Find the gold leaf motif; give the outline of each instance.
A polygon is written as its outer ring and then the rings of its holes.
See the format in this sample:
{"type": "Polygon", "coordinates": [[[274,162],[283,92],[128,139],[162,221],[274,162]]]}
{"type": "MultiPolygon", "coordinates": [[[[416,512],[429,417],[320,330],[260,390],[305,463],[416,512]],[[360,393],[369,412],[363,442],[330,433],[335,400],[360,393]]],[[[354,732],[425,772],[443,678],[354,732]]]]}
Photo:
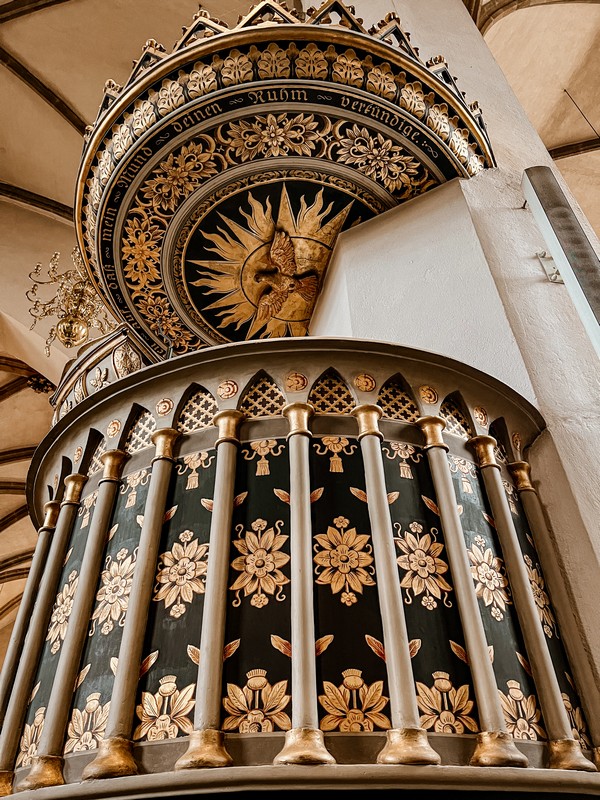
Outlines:
{"type": "Polygon", "coordinates": [[[422,643],[422,639],[414,639],[409,641],[409,654],[411,658],[414,658],[419,651],[421,647],[422,643]]]}
{"type": "Polygon", "coordinates": [[[118,658],[116,657],[111,657],[109,662],[110,668],[114,676],[115,675],[116,677],[118,666],[118,658]]]}
{"type": "Polygon", "coordinates": [[[317,640],[315,644],[315,652],[316,656],[321,655],[329,646],[334,639],[334,635],[325,635],[317,640]]]}
{"type": "Polygon", "coordinates": [[[28,704],[31,704],[37,693],[40,687],[42,681],[38,681],[33,688],[29,698],[28,700],[28,704]]]}
{"type": "Polygon", "coordinates": [[[118,529],[119,525],[119,523],[117,523],[111,527],[108,532],[107,537],[107,541],[111,541],[116,533],[118,529]]]}
{"type": "Polygon", "coordinates": [[[385,662],[385,650],[382,642],[372,636],[367,634],[365,637],[366,642],[372,651],[380,658],[385,662]]]}
{"type": "Polygon", "coordinates": [[[325,487],[321,487],[314,490],[310,493],[310,503],[313,503],[320,499],[323,493],[325,487]]]}
{"type": "Polygon", "coordinates": [[[468,657],[465,649],[454,641],[450,640],[450,645],[451,649],[456,656],[462,661],[466,664],[470,664],[469,663],[468,657]]]}
{"type": "Polygon", "coordinates": [[[193,645],[187,644],[187,653],[189,657],[194,664],[199,665],[200,661],[200,652],[199,648],[193,645]]]}
{"type": "Polygon", "coordinates": [[[223,661],[232,656],[236,651],[239,648],[241,640],[237,639],[225,645],[223,653],[223,661]]]}
{"type": "Polygon", "coordinates": [[[233,504],[234,508],[236,508],[240,506],[248,496],[248,492],[247,491],[239,494],[234,497],[233,504]]]}
{"type": "Polygon", "coordinates": [[[272,646],[286,656],[291,658],[292,653],[291,648],[291,643],[276,635],[272,634],[270,639],[272,646]]]}
{"type": "Polygon", "coordinates": [[[434,513],[438,516],[440,515],[439,509],[435,502],[429,498],[423,495],[421,495],[423,501],[428,508],[434,513]]]}
{"type": "Polygon", "coordinates": [[[283,502],[287,504],[291,503],[290,502],[290,497],[289,493],[281,489],[273,489],[274,494],[283,502]]]}
{"type": "Polygon", "coordinates": [[[178,507],[179,506],[175,505],[167,511],[164,515],[163,520],[163,524],[167,522],[171,519],[172,519],[176,512],[178,507]]]}
{"type": "Polygon", "coordinates": [[[80,671],[77,677],[75,682],[74,691],[83,683],[91,667],[91,664],[88,664],[80,671]]]}
{"type": "Polygon", "coordinates": [[[214,505],[214,501],[211,499],[205,498],[201,498],[200,502],[203,507],[207,510],[211,512],[213,511],[214,505]]]}
{"type": "Polygon", "coordinates": [[[393,504],[398,498],[400,494],[400,492],[396,491],[395,492],[391,492],[387,494],[387,500],[389,505],[393,504]]]}
{"type": "Polygon", "coordinates": [[[146,674],[156,661],[159,654],[159,650],[155,650],[143,659],[140,665],[139,678],[146,674]]]}
{"type": "Polygon", "coordinates": [[[368,501],[366,492],[360,489],[354,487],[350,487],[350,492],[356,497],[363,502],[367,503],[368,501]]]}

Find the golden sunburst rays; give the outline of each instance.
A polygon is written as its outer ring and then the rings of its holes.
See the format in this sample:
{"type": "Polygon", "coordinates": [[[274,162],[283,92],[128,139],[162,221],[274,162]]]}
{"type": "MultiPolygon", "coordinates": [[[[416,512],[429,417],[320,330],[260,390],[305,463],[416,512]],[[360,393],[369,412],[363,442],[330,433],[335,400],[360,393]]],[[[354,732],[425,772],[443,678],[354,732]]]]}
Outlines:
{"type": "Polygon", "coordinates": [[[240,207],[239,211],[247,225],[219,213],[227,229],[219,226],[218,233],[202,233],[214,246],[206,249],[220,256],[218,260],[189,260],[190,264],[201,266],[198,280],[190,282],[192,286],[203,287],[207,295],[218,294],[220,298],[204,308],[215,311],[220,320],[217,327],[221,330],[235,324],[236,331],[248,323],[247,340],[260,333],[260,337],[305,336],[321,281],[328,264],[335,241],[347,218],[352,206],[353,200],[328,221],[324,221],[332,212],[333,202],[325,206],[322,188],[310,205],[303,195],[297,215],[293,211],[285,184],[282,188],[277,221],[273,219],[272,203],[268,197],[263,203],[248,193],[249,212],[240,207]],[[288,256],[284,261],[276,255],[283,252],[288,256]],[[281,239],[286,239],[287,249],[281,247],[281,239]]]}

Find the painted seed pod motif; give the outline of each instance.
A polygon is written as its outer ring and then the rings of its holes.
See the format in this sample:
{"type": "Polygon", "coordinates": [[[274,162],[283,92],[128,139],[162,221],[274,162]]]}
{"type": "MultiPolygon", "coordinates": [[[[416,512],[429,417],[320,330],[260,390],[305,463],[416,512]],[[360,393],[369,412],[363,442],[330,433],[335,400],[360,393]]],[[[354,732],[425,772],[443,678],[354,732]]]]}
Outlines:
{"type": "Polygon", "coordinates": [[[357,602],[357,593],[362,595],[364,586],[374,586],[375,582],[371,576],[374,572],[372,552],[369,535],[357,533],[355,528],[349,528],[349,520],[341,516],[333,519],[333,526],[328,526],[326,534],[315,535],[316,540],[314,561],[317,565],[315,569],[318,584],[330,585],[332,594],[341,593],[340,599],[343,604],[349,606],[357,602]]]}
{"type": "Polygon", "coordinates": [[[371,732],[377,729],[388,730],[391,726],[390,720],[381,712],[390,699],[383,695],[383,681],[376,681],[368,686],[362,677],[362,670],[350,668],[342,672],[343,681],[338,687],[326,680],[323,684],[324,694],[319,696],[319,701],[327,713],[320,722],[320,729],[326,731],[340,730],[342,732],[371,732]]]}
{"type": "Polygon", "coordinates": [[[423,712],[420,718],[421,725],[426,730],[432,730],[436,733],[457,734],[464,734],[466,729],[474,733],[479,729],[476,721],[469,715],[473,709],[474,703],[469,698],[469,686],[465,684],[457,689],[453,687],[449,674],[438,670],[432,674],[434,681],[432,688],[420,682],[416,682],[418,707],[423,712]]]}
{"type": "Polygon", "coordinates": [[[20,750],[17,757],[16,763],[16,767],[26,767],[31,765],[33,759],[36,755],[44,724],[46,709],[45,707],[39,707],[36,712],[32,724],[25,724],[23,734],[20,743],[20,750]]]}
{"type": "Polygon", "coordinates": [[[292,698],[287,692],[287,679],[272,685],[267,681],[267,671],[263,669],[254,669],[246,673],[247,683],[243,688],[231,683],[227,683],[227,695],[223,700],[223,705],[228,715],[223,722],[223,730],[228,731],[236,730],[242,733],[273,732],[278,729],[288,731],[291,727],[291,721],[285,710],[292,698]]]}
{"type": "Polygon", "coordinates": [[[525,696],[518,681],[514,680],[507,681],[508,693],[499,692],[501,703],[507,726],[507,730],[514,738],[524,740],[547,739],[545,730],[541,725],[541,711],[537,706],[536,695],[525,696]]]}
{"type": "Polygon", "coordinates": [[[181,690],[177,689],[177,676],[168,675],[159,679],[159,688],[156,693],[148,692],[142,692],[142,703],[136,707],[136,712],[141,722],[134,731],[133,740],[147,739],[149,741],[156,741],[175,738],[181,733],[188,736],[193,730],[192,722],[187,716],[193,708],[195,703],[193,697],[195,689],[195,684],[190,684],[181,690]]]}
{"type": "Polygon", "coordinates": [[[103,739],[110,708],[110,701],[103,705],[100,702],[100,693],[96,692],[87,696],[84,710],[74,708],[68,727],[67,736],[64,753],[92,750],[96,749],[100,740],[103,739]]]}
{"type": "Polygon", "coordinates": [[[263,519],[256,519],[251,526],[252,530],[244,532],[244,527],[241,523],[235,527],[239,538],[232,542],[241,555],[232,561],[231,567],[241,573],[229,588],[236,593],[232,606],[237,607],[242,603],[240,594],[243,590],[243,597],[251,596],[250,604],[258,609],[268,605],[270,595],[279,601],[284,601],[283,586],[290,582],[281,569],[289,562],[290,556],[280,550],[288,538],[280,533],[284,521],[279,520],[271,527],[267,527],[268,523],[263,519]]]}

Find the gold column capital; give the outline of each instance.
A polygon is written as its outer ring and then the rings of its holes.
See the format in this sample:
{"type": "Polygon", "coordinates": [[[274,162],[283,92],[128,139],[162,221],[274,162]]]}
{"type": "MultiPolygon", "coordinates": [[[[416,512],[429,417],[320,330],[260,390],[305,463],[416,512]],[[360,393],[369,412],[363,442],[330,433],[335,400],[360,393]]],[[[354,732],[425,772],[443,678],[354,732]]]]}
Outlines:
{"type": "Polygon", "coordinates": [[[474,452],[479,468],[492,467],[501,468],[496,460],[494,450],[497,446],[497,440],[489,435],[479,435],[468,440],[467,444],[474,452]]]}
{"type": "Polygon", "coordinates": [[[127,453],[121,450],[116,449],[104,452],[100,458],[104,468],[101,480],[112,480],[116,481],[120,479],[125,460],[129,457],[127,453]]]}
{"type": "Polygon", "coordinates": [[[535,488],[531,482],[531,468],[529,463],[525,461],[518,461],[507,464],[508,469],[514,480],[517,491],[523,491],[528,490],[536,492],[535,488]]]}
{"type": "Polygon", "coordinates": [[[60,509],[60,504],[56,501],[48,501],[44,506],[44,518],[43,525],[40,527],[51,529],[55,529],[60,509]]]}
{"type": "Polygon", "coordinates": [[[425,450],[436,447],[442,448],[447,451],[449,448],[445,443],[442,436],[442,432],[446,425],[445,420],[438,416],[426,416],[418,418],[415,423],[421,430],[425,439],[425,450]]]}
{"type": "Polygon", "coordinates": [[[80,500],[83,488],[88,479],[87,475],[85,475],[78,473],[67,475],[64,480],[65,488],[64,496],[62,501],[62,505],[72,503],[78,504],[80,500]]]}
{"type": "Polygon", "coordinates": [[[216,447],[223,442],[231,442],[235,444],[239,444],[239,429],[245,418],[245,414],[235,409],[225,409],[216,413],[213,419],[213,424],[218,428],[218,437],[216,443],[216,447]]]}
{"type": "Polygon", "coordinates": [[[383,435],[379,429],[378,421],[383,415],[382,408],[374,404],[362,404],[353,409],[352,414],[357,420],[359,429],[358,440],[360,441],[364,436],[371,435],[377,436],[379,439],[383,439],[383,435]]]}
{"type": "Polygon", "coordinates": [[[154,459],[173,459],[173,450],[176,440],[181,436],[181,432],[172,428],[163,428],[153,432],[151,439],[155,446],[155,452],[154,459]]]}
{"type": "Polygon", "coordinates": [[[314,413],[314,407],[308,403],[297,402],[286,405],[282,410],[282,414],[288,421],[290,429],[287,437],[299,434],[311,436],[311,433],[308,427],[308,420],[314,413]]]}

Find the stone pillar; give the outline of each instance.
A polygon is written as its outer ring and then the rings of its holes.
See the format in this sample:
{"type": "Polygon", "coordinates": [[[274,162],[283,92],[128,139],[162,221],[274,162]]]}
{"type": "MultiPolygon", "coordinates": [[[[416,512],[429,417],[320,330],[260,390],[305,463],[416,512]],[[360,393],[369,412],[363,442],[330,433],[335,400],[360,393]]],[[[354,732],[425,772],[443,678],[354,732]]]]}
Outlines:
{"type": "Polygon", "coordinates": [[[104,453],[101,458],[104,468],[98,487],[98,493],[79,573],[78,584],[48,703],[45,720],[38,748],[28,775],[15,788],[20,791],[64,784],[63,768],[64,762],[63,754],[64,742],[73,693],[92,612],[116,495],[120,485],[120,478],[127,454],[119,450],[112,450],[104,453]]]}
{"type": "Polygon", "coordinates": [[[310,475],[309,450],[311,433],[308,427],[309,417],[315,412],[310,404],[302,403],[293,403],[286,406],[282,412],[289,424],[290,514],[291,621],[292,667],[291,685],[293,694],[292,717],[292,729],[286,732],[284,747],[274,760],[273,764],[334,764],[335,760],[325,747],[324,736],[319,727],[317,693],[313,589],[312,531],[310,501],[310,475]]]}
{"type": "Polygon", "coordinates": [[[523,507],[541,564],[551,600],[555,598],[561,602],[554,602],[554,610],[557,616],[561,635],[575,680],[580,692],[594,748],[594,759],[597,767],[600,767],[600,691],[589,662],[589,655],[583,647],[578,628],[573,612],[564,593],[563,581],[556,555],[551,534],[547,524],[539,496],[531,481],[531,468],[529,463],[524,460],[507,464],[523,507]]]}
{"type": "Polygon", "coordinates": [[[39,660],[43,647],[66,552],[78,510],[83,487],[87,480],[87,475],[75,473],[65,477],[65,490],[43,574],[29,623],[29,627],[25,640],[0,736],[0,796],[7,796],[12,792],[13,767],[19,744],[29,699],[39,660]]]}
{"type": "Polygon", "coordinates": [[[384,641],[386,670],[388,675],[392,729],[388,731],[386,744],[378,756],[377,763],[392,764],[440,764],[441,757],[429,744],[427,734],[420,724],[404,609],[390,514],[380,441],[383,437],[377,425],[383,411],[376,405],[360,405],[352,412],[358,421],[360,442],[364,464],[367,500],[372,536],[384,641]]]}
{"type": "Polygon", "coordinates": [[[564,705],[537,608],[500,473],[500,467],[495,458],[494,449],[498,444],[492,436],[475,436],[467,442],[474,451],[481,473],[499,538],[515,606],[523,635],[548,735],[549,768],[591,771],[596,771],[595,765],[583,755],[578,741],[574,739],[569,719],[564,705]]]}
{"type": "Polygon", "coordinates": [[[0,727],[3,722],[9,699],[11,690],[19,662],[36,597],[44,569],[61,504],[55,501],[50,501],[43,506],[45,515],[43,525],[39,528],[37,541],[26,584],[15,621],[4,660],[0,677],[0,727]]]}
{"type": "Polygon", "coordinates": [[[132,743],[131,739],[140,666],[149,608],[153,589],[166,501],[174,459],[172,449],[181,432],[171,428],[155,430],[152,435],[155,451],[139,543],[138,552],[118,658],[118,665],[112,692],[110,709],[104,739],[100,742],[96,758],[85,767],[82,776],[83,780],[113,777],[137,774],[138,768],[132,754],[132,743]]]}
{"type": "Polygon", "coordinates": [[[237,456],[239,445],[239,428],[244,418],[241,412],[234,410],[223,410],[216,414],[213,421],[218,428],[216,469],[213,508],[209,538],[209,551],[200,643],[201,661],[198,672],[194,721],[194,730],[190,736],[188,749],[178,760],[175,765],[176,770],[210,767],[224,767],[232,764],[232,758],[225,748],[224,735],[220,728],[223,651],[224,646],[233,507],[237,456]]]}
{"type": "Polygon", "coordinates": [[[422,431],[439,509],[442,528],[470,665],[482,732],[478,734],[476,747],[470,762],[474,766],[503,766],[526,767],[529,761],[517,748],[507,730],[506,723],[499,698],[498,690],[472,577],[451,474],[446,453],[448,448],[441,436],[446,422],[439,417],[421,417],[417,422],[422,431]]]}

